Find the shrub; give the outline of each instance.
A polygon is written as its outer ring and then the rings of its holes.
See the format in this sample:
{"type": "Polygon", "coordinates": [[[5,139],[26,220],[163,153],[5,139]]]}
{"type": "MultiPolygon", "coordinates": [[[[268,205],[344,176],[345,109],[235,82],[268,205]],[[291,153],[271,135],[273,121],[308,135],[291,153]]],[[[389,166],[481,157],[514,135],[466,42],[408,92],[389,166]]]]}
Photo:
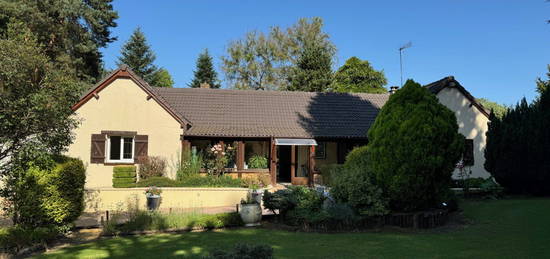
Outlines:
{"type": "Polygon", "coordinates": [[[273,249],[269,245],[263,244],[258,245],[246,244],[236,244],[232,251],[214,250],[210,255],[204,258],[213,259],[253,259],[251,258],[258,259],[269,259],[273,258],[273,249]]]}
{"type": "Polygon", "coordinates": [[[249,168],[256,169],[263,169],[268,168],[268,160],[265,156],[257,155],[253,155],[253,156],[249,158],[248,165],[249,168]]]}
{"type": "Polygon", "coordinates": [[[387,201],[384,197],[382,190],[377,186],[372,183],[371,177],[366,171],[358,169],[349,169],[347,168],[342,170],[335,175],[330,193],[337,203],[349,204],[359,215],[372,216],[376,216],[383,215],[388,213],[387,206],[387,201]]]}
{"type": "Polygon", "coordinates": [[[279,218],[292,225],[297,225],[313,223],[317,223],[327,219],[329,214],[323,210],[323,203],[326,198],[320,193],[313,189],[300,186],[291,186],[287,189],[279,190],[273,193],[271,193],[266,190],[263,196],[264,207],[274,212],[278,211],[279,218]]]}
{"type": "Polygon", "coordinates": [[[113,177],[112,181],[114,189],[115,188],[120,188],[135,187],[136,185],[136,166],[131,165],[133,166],[114,166],[113,169],[113,177]]]}
{"type": "Polygon", "coordinates": [[[241,178],[242,183],[242,187],[255,189],[259,188],[263,188],[270,185],[271,183],[271,176],[267,173],[262,173],[249,177],[241,178]]]}
{"type": "Polygon", "coordinates": [[[373,175],[374,183],[380,186],[389,199],[390,209],[400,211],[410,211],[435,207],[450,186],[451,176],[456,164],[461,157],[464,143],[464,137],[458,133],[458,127],[456,118],[453,112],[438,102],[437,98],[425,88],[409,79],[404,87],[391,96],[378,115],[373,125],[368,132],[369,142],[365,151],[369,170],[373,175]]]}
{"type": "Polygon", "coordinates": [[[15,224],[19,224],[25,227],[58,226],[62,226],[71,223],[79,217],[83,210],[84,206],[84,197],[85,169],[81,160],[67,157],[49,157],[53,166],[47,166],[44,168],[32,165],[26,170],[19,172],[19,179],[13,183],[13,195],[9,195],[8,198],[12,205],[7,211],[12,215],[15,224]]]}
{"type": "Polygon", "coordinates": [[[139,187],[147,187],[151,186],[162,187],[178,187],[181,183],[177,181],[166,177],[151,177],[146,179],[145,179],[138,182],[136,186],[139,187]]]}
{"type": "Polygon", "coordinates": [[[140,179],[146,179],[150,177],[160,177],[164,176],[166,167],[166,161],[164,158],[155,156],[146,156],[148,157],[141,158],[139,162],[140,163],[139,170],[139,175],[140,179]]]}
{"type": "Polygon", "coordinates": [[[327,164],[329,165],[324,165],[320,166],[320,170],[322,179],[322,184],[327,186],[331,186],[334,178],[336,174],[342,170],[342,165],[338,164],[327,164]]]}
{"type": "Polygon", "coordinates": [[[530,104],[524,98],[514,107],[509,109],[507,113],[500,119],[491,113],[485,152],[485,168],[508,193],[516,194],[549,195],[550,189],[550,90],[542,91],[540,97],[530,104]]]}
{"type": "Polygon", "coordinates": [[[32,228],[20,226],[16,226],[12,227],[2,228],[0,232],[0,246],[3,250],[17,252],[24,248],[29,247],[36,244],[41,244],[49,242],[55,239],[61,232],[59,228],[55,227],[40,227],[32,228]]]}
{"type": "Polygon", "coordinates": [[[181,180],[185,178],[190,176],[199,175],[201,169],[203,165],[203,159],[201,154],[198,154],[194,151],[187,151],[182,154],[182,160],[180,164],[179,162],[178,169],[176,175],[177,180],[181,180]]]}
{"type": "Polygon", "coordinates": [[[165,177],[153,177],[144,180],[140,180],[136,185],[138,187],[147,187],[151,186],[164,187],[241,187],[243,182],[239,179],[234,179],[229,176],[203,176],[197,175],[188,177],[187,177],[180,181],[175,180],[165,177]]]}

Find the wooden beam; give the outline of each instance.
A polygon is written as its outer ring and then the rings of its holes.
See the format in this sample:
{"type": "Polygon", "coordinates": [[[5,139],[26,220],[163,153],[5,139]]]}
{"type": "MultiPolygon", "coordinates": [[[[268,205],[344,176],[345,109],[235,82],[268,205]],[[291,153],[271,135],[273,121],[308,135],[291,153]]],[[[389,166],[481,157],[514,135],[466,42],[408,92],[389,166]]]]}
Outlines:
{"type": "Polygon", "coordinates": [[[242,141],[237,141],[236,160],[237,170],[242,170],[244,169],[245,157],[245,143],[242,141]]]}
{"type": "Polygon", "coordinates": [[[275,186],[277,182],[276,176],[277,166],[277,156],[276,147],[273,137],[270,142],[270,168],[271,182],[273,186],[275,186]]]}
{"type": "Polygon", "coordinates": [[[291,165],[290,170],[291,168],[291,183],[295,184],[293,183],[296,181],[293,181],[296,175],[296,146],[292,145],[294,146],[291,146],[291,165]]]}
{"type": "Polygon", "coordinates": [[[309,169],[308,180],[308,184],[309,186],[313,186],[313,177],[315,166],[315,147],[317,146],[311,145],[309,151],[309,169]]]}
{"type": "Polygon", "coordinates": [[[191,145],[190,141],[186,139],[182,139],[181,142],[182,147],[181,158],[181,162],[183,162],[185,158],[186,155],[190,152],[191,152],[191,145]]]}

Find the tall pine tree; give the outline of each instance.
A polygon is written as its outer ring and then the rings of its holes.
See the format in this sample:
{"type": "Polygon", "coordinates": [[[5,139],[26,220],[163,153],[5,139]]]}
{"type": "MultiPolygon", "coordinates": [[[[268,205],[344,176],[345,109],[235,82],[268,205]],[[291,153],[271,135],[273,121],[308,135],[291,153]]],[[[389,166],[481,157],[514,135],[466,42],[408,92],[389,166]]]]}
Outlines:
{"type": "Polygon", "coordinates": [[[122,56],[119,58],[118,65],[124,64],[128,65],[136,74],[143,78],[147,82],[152,84],[152,80],[154,75],[157,71],[157,67],[152,63],[155,61],[156,57],[151,48],[148,44],[145,36],[139,27],[133,32],[133,33],[130,39],[126,42],[122,48],[121,52],[122,56]]]}
{"type": "Polygon", "coordinates": [[[332,68],[332,55],[328,49],[317,44],[307,44],[305,47],[297,62],[297,66],[293,69],[289,78],[289,85],[286,90],[295,91],[322,92],[327,91],[332,82],[333,77],[332,68]]]}
{"type": "Polygon", "coordinates": [[[207,83],[212,88],[220,88],[219,80],[218,80],[216,71],[214,69],[212,58],[209,54],[208,49],[205,49],[199,56],[196,63],[196,69],[194,72],[194,78],[188,86],[194,88],[199,88],[202,83],[207,83]]]}

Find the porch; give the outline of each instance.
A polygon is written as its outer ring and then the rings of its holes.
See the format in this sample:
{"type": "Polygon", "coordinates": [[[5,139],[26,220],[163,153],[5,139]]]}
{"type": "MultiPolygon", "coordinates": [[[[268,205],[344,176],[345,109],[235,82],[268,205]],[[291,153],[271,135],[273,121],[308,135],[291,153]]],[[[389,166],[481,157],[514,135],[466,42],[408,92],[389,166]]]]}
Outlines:
{"type": "Polygon", "coordinates": [[[182,152],[188,152],[192,150],[199,153],[206,152],[209,147],[218,144],[234,153],[224,173],[236,178],[256,177],[261,174],[269,174],[272,185],[281,184],[304,185],[312,185],[320,179],[320,169],[324,165],[344,163],[346,155],[355,147],[366,144],[366,140],[360,139],[316,139],[294,138],[223,138],[182,136],[182,152]],[[255,160],[265,158],[266,162],[264,166],[258,166],[255,160]]]}

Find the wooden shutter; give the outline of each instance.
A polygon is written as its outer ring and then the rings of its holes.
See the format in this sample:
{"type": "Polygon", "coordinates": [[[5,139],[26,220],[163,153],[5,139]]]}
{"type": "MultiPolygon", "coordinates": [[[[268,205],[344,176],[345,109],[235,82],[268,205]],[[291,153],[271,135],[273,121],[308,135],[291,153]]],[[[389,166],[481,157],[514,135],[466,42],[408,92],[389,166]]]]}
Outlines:
{"type": "Polygon", "coordinates": [[[91,137],[91,155],[90,162],[93,163],[100,163],[100,164],[104,163],[105,159],[105,147],[106,135],[104,134],[92,134],[91,137]]]}
{"type": "Polygon", "coordinates": [[[148,135],[135,135],[134,141],[135,145],[134,156],[134,162],[137,163],[141,160],[139,159],[145,158],[148,154],[148,135]]]}

